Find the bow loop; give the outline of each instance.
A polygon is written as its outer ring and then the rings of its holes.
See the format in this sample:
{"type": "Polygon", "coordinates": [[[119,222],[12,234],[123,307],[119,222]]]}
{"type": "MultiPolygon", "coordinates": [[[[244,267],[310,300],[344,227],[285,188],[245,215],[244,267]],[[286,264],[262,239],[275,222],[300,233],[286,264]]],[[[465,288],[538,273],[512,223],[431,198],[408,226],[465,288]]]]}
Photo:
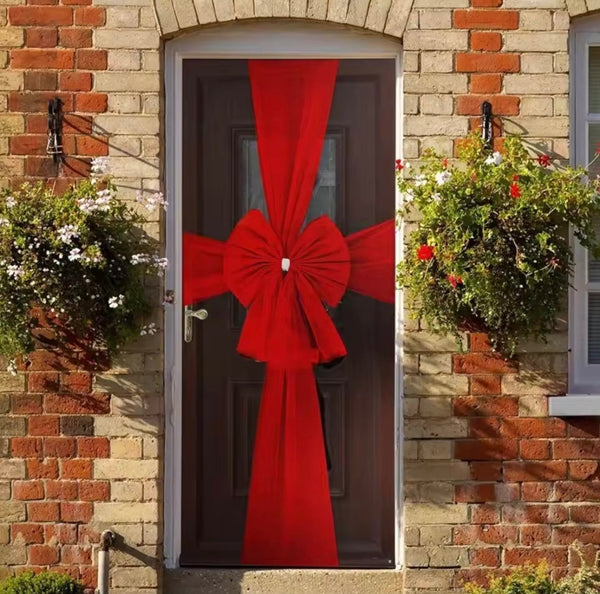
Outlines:
{"type": "Polygon", "coordinates": [[[346,289],[350,273],[350,259],[348,249],[341,233],[330,219],[324,216],[310,223],[295,243],[291,254],[285,254],[280,240],[260,211],[252,209],[235,227],[226,245],[224,256],[224,277],[228,287],[248,310],[238,345],[238,352],[261,361],[289,366],[303,366],[332,360],[345,355],[346,350],[333,323],[324,308],[323,302],[336,306],[346,289]],[[282,263],[287,260],[288,270],[282,269],[282,263]]]}

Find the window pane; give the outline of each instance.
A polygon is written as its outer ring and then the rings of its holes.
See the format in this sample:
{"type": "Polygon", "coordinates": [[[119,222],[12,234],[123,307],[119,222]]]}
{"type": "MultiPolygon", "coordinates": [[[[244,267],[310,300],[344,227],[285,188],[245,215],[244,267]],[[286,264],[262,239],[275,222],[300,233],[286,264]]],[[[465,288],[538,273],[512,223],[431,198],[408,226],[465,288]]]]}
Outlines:
{"type": "Polygon", "coordinates": [[[588,293],[588,364],[600,364],[600,293],[588,293]]]}
{"type": "MultiPolygon", "coordinates": [[[[591,253],[588,252],[588,275],[587,282],[591,283],[596,282],[600,282],[600,260],[596,259],[592,257],[591,253]]],[[[594,230],[596,237],[600,237],[600,218],[594,218],[594,230]]]]}
{"type": "Polygon", "coordinates": [[[588,94],[588,105],[589,113],[600,113],[600,46],[589,47],[588,62],[589,87],[588,94]]]}

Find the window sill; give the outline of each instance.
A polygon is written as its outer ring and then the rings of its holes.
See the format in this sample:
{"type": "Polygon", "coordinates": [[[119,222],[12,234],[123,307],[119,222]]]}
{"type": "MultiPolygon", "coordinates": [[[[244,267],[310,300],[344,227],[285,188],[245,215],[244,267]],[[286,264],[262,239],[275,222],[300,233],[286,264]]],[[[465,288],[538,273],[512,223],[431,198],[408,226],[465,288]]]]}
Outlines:
{"type": "Polygon", "coordinates": [[[548,398],[549,410],[549,415],[560,417],[587,416],[600,416],[600,393],[594,394],[568,394],[564,396],[556,396],[548,398]]]}

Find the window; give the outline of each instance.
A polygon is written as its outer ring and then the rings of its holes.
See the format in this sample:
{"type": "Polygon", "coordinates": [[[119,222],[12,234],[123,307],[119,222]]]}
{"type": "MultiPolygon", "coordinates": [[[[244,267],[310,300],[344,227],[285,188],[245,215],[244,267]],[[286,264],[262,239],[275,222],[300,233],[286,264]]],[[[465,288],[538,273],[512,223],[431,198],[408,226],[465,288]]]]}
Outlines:
{"type": "MultiPolygon", "coordinates": [[[[600,260],[594,259],[588,251],[574,241],[575,267],[573,287],[570,294],[570,321],[569,326],[571,353],[569,381],[569,392],[576,394],[600,394],[600,260]]],[[[590,163],[600,145],[600,31],[600,23],[596,20],[596,33],[590,29],[588,20],[582,28],[575,27],[571,40],[571,54],[573,78],[571,90],[572,96],[572,146],[574,163],[584,166],[590,163]]],[[[600,175],[600,159],[590,167],[590,176],[600,175]]],[[[596,225],[596,233],[600,235],[600,219],[596,225]]]]}

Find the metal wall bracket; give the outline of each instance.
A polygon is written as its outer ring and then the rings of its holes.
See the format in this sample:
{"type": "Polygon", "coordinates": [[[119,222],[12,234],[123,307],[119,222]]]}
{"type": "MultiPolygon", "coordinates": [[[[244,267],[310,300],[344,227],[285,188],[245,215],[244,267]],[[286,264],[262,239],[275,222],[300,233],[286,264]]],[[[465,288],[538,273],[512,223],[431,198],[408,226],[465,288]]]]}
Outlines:
{"type": "Polygon", "coordinates": [[[47,154],[52,155],[54,163],[61,161],[63,155],[62,136],[62,125],[63,119],[62,106],[62,102],[60,98],[56,97],[49,100],[48,107],[47,125],[48,129],[47,154]]]}
{"type": "Polygon", "coordinates": [[[490,102],[484,101],[482,105],[482,137],[486,144],[488,148],[492,149],[493,131],[493,125],[492,106],[490,102]]]}

